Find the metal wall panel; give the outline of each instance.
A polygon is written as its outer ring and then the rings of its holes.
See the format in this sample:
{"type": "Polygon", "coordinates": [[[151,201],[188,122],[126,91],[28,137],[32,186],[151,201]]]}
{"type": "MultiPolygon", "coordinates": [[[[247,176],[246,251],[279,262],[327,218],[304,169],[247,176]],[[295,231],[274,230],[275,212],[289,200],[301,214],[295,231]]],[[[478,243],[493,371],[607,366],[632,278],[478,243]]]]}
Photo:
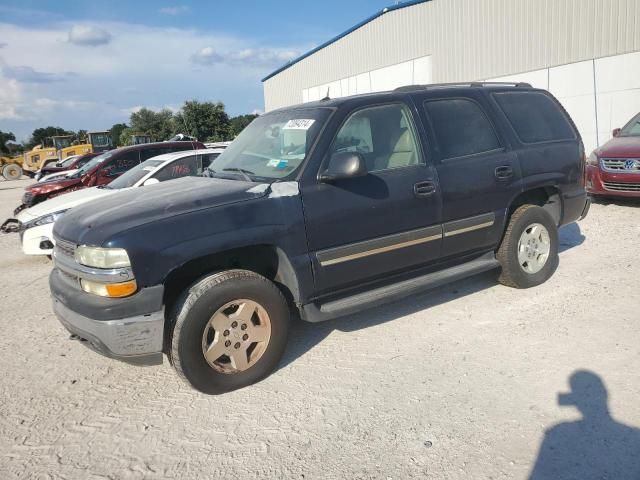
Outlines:
{"type": "Polygon", "coordinates": [[[265,106],[267,110],[302,102],[302,90],[428,55],[432,56],[434,82],[469,81],[503,76],[640,50],[640,0],[433,0],[428,2],[388,12],[264,82],[265,106]]]}

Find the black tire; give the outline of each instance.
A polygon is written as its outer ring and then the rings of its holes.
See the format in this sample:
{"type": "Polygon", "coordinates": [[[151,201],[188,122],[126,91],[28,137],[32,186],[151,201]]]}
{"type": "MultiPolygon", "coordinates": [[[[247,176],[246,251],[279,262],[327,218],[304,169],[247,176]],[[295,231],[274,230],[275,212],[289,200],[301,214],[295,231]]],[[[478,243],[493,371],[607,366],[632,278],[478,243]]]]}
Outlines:
{"type": "Polygon", "coordinates": [[[2,172],[2,176],[7,180],[19,180],[23,173],[22,169],[19,165],[15,164],[8,164],[3,167],[2,172]]]}
{"type": "Polygon", "coordinates": [[[173,327],[169,351],[169,358],[180,377],[196,389],[207,394],[220,394],[241,388],[260,381],[275,370],[285,350],[290,322],[290,313],[286,300],[276,285],[264,277],[253,272],[242,270],[230,270],[213,274],[198,281],[187,290],[177,302],[172,315],[173,327]],[[255,301],[263,307],[269,316],[271,325],[271,336],[264,352],[257,362],[245,370],[237,373],[224,373],[214,370],[207,362],[203,354],[202,345],[203,333],[212,315],[224,305],[238,299],[246,299],[255,301]]]}
{"type": "Polygon", "coordinates": [[[558,229],[551,215],[541,207],[534,205],[523,205],[516,209],[512,214],[496,256],[501,265],[502,270],[498,281],[504,285],[521,289],[530,288],[542,284],[552,276],[558,265],[558,229]],[[518,243],[524,231],[535,222],[545,227],[549,235],[550,247],[548,258],[541,270],[535,273],[529,273],[521,266],[518,260],[518,243]]]}

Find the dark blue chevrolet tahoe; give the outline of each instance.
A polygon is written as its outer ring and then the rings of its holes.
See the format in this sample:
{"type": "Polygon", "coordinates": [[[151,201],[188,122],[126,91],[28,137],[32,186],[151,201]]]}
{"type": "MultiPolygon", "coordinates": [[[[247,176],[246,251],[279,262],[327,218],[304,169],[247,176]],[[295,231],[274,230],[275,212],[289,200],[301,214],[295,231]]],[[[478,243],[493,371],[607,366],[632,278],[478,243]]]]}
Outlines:
{"type": "Polygon", "coordinates": [[[186,178],[121,193],[72,210],[55,225],[55,267],[50,277],[54,311],[71,334],[104,355],[137,364],[157,364],[165,353],[180,376],[198,390],[213,394],[233,390],[260,380],[276,368],[285,348],[292,312],[313,323],[345,315],[486,270],[498,269],[500,283],[517,288],[533,287],[547,281],[558,265],[558,226],[584,218],[590,205],[584,189],[584,146],[573,123],[554,96],[525,84],[464,84],[403,87],[395,91],[316,102],[271,112],[256,119],[211,165],[205,177],[186,178]]]}

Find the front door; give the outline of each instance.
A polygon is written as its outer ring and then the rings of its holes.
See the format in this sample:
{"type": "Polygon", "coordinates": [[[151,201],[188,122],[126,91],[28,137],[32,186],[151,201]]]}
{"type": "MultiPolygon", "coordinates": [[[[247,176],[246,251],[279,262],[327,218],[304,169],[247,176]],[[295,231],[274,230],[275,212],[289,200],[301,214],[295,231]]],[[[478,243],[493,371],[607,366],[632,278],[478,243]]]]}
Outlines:
{"type": "Polygon", "coordinates": [[[391,274],[426,264],[439,258],[441,245],[441,206],[440,195],[432,167],[426,162],[423,145],[410,108],[404,102],[357,109],[348,115],[333,140],[327,159],[333,154],[346,151],[359,152],[366,160],[368,173],[364,176],[327,183],[314,182],[301,188],[309,247],[318,295],[386,277],[391,274]]]}

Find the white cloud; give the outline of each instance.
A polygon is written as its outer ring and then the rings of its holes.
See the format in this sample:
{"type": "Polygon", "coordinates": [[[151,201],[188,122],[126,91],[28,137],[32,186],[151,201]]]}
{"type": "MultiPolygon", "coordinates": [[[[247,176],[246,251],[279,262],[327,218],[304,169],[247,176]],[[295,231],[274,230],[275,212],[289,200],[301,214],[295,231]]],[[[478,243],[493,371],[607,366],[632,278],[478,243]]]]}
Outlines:
{"type": "Polygon", "coordinates": [[[304,44],[298,48],[282,48],[266,45],[257,45],[249,39],[191,29],[152,27],[131,23],[103,22],[98,25],[82,24],[106,30],[110,35],[110,41],[98,49],[79,48],[68,40],[69,32],[77,24],[73,22],[51,23],[46,27],[30,27],[0,22],[0,39],[8,45],[0,50],[3,61],[0,65],[0,129],[12,131],[21,138],[27,137],[34,128],[54,124],[70,129],[105,129],[116,123],[128,121],[132,106],[143,106],[157,110],[167,107],[177,110],[185,100],[223,101],[230,115],[245,114],[263,103],[263,93],[260,79],[296,52],[309,46],[304,44]],[[202,50],[205,45],[215,45],[220,54],[220,61],[210,61],[214,51],[202,50]],[[193,61],[186,52],[204,52],[202,62],[193,61]]]}
{"type": "Polygon", "coordinates": [[[22,92],[19,83],[14,79],[8,79],[0,75],[0,120],[12,120],[20,118],[18,111],[18,107],[22,98],[22,92]]]}
{"type": "Polygon", "coordinates": [[[68,41],[76,45],[85,46],[96,46],[108,44],[111,40],[112,36],[109,32],[99,27],[91,25],[73,25],[68,33],[68,41]]]}
{"type": "Polygon", "coordinates": [[[211,65],[223,63],[230,65],[238,65],[268,67],[272,67],[281,65],[293,59],[299,55],[298,51],[290,49],[274,48],[249,48],[233,51],[219,52],[210,46],[206,46],[195,53],[191,57],[192,62],[199,65],[211,65]]]}
{"type": "Polygon", "coordinates": [[[160,9],[159,12],[167,15],[171,15],[174,16],[186,13],[190,13],[191,8],[185,5],[179,5],[177,6],[165,7],[160,9]]]}

